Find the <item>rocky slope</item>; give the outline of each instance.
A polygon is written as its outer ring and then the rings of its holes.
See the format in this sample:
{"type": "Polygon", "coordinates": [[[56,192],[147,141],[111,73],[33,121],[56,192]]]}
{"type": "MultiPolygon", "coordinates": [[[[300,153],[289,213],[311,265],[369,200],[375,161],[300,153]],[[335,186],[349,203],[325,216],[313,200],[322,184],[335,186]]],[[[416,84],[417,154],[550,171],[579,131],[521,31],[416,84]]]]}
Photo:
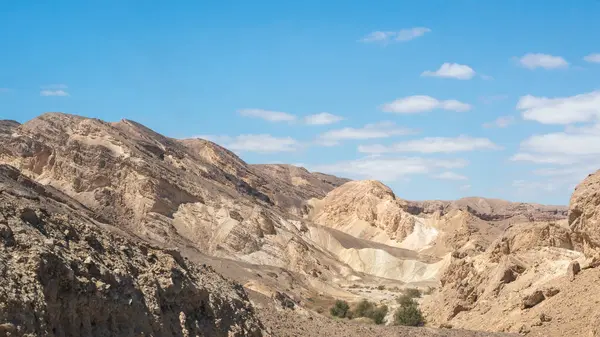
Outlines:
{"type": "Polygon", "coordinates": [[[198,267],[184,260],[176,250],[164,250],[140,241],[108,225],[104,225],[93,220],[93,214],[82,205],[51,187],[43,186],[23,176],[14,168],[0,164],[0,336],[133,336],[144,335],[167,336],[261,336],[263,328],[256,316],[242,287],[225,279],[208,267],[198,267]]]}
{"type": "Polygon", "coordinates": [[[305,201],[279,193],[286,185],[268,177],[263,177],[232,153],[212,143],[201,140],[189,140],[181,141],[165,137],[137,123],[128,120],[112,123],[66,114],[48,113],[21,125],[8,123],[1,131],[0,162],[11,164],[36,181],[55,187],[89,208],[97,220],[116,224],[151,242],[182,247],[191,246],[206,254],[254,263],[283,267],[306,274],[314,274],[330,277],[338,272],[340,267],[336,260],[303,238],[308,226],[288,211],[305,201]]]}

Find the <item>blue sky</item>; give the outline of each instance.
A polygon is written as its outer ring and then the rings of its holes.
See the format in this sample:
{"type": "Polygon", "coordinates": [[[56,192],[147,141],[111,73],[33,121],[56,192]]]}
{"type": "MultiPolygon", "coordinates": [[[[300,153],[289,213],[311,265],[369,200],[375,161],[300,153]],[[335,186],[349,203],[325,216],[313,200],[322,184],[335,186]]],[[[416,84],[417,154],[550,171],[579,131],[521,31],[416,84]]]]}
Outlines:
{"type": "Polygon", "coordinates": [[[0,118],[24,122],[46,111],[63,111],[112,121],[131,118],[173,138],[204,136],[235,150],[248,163],[289,163],[353,178],[383,180],[401,197],[409,199],[453,199],[465,196],[481,196],[566,205],[575,183],[600,167],[600,127],[596,126],[600,112],[600,19],[600,0],[563,1],[377,1],[207,1],[76,1],[56,0],[49,2],[23,0],[0,4],[0,118]]]}

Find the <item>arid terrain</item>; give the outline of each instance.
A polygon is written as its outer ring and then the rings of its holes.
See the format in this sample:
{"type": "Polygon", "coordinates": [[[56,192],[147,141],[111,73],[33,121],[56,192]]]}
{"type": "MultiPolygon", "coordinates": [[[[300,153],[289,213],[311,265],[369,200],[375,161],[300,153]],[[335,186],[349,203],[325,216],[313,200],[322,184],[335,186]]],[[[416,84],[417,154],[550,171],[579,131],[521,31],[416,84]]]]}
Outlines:
{"type": "Polygon", "coordinates": [[[231,151],[204,139],[177,139],[165,137],[134,121],[109,122],[60,113],[47,113],[25,123],[0,120],[0,336],[450,336],[497,336],[520,334],[539,336],[600,336],[600,300],[595,295],[600,289],[600,173],[592,174],[577,187],[568,207],[539,205],[473,197],[452,201],[406,201],[378,180],[353,181],[284,164],[249,165],[231,151]],[[329,311],[337,299],[347,301],[353,307],[363,299],[389,307],[383,324],[377,325],[367,319],[330,318],[329,311]],[[399,306],[397,298],[412,288],[423,294],[416,299],[425,317],[426,327],[395,326],[394,313],[399,306]]]}

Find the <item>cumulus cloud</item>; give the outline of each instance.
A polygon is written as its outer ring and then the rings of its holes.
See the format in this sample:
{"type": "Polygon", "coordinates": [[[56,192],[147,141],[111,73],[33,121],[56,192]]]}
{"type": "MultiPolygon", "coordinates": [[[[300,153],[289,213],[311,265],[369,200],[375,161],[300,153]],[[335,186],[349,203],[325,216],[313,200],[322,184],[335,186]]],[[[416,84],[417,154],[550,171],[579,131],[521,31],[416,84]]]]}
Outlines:
{"type": "Polygon", "coordinates": [[[407,141],[394,144],[390,146],[378,145],[367,145],[359,146],[358,151],[364,153],[376,154],[398,152],[440,153],[446,153],[463,152],[479,150],[498,150],[502,148],[495,144],[490,140],[486,138],[475,138],[467,136],[460,136],[455,138],[435,137],[428,137],[421,139],[407,141]]]}
{"type": "Polygon", "coordinates": [[[455,63],[443,63],[438,70],[434,71],[424,71],[420,76],[430,77],[453,78],[453,79],[466,80],[472,79],[476,73],[472,68],[468,66],[455,63]]]}
{"type": "Polygon", "coordinates": [[[593,53],[595,54],[590,54],[584,57],[584,60],[591,63],[600,63],[600,53],[593,53]]]}
{"type": "Polygon", "coordinates": [[[235,152],[275,153],[280,152],[293,152],[298,150],[301,148],[301,144],[296,140],[290,137],[277,137],[267,134],[245,134],[234,137],[223,135],[200,135],[193,137],[209,140],[219,144],[235,152]]]}
{"type": "Polygon", "coordinates": [[[412,175],[427,174],[439,169],[452,169],[464,167],[469,163],[462,159],[430,159],[415,157],[389,158],[374,157],[368,157],[355,160],[339,162],[331,164],[311,167],[311,171],[315,171],[332,174],[337,174],[351,178],[358,179],[372,179],[390,182],[405,178],[412,175]]]}
{"type": "Polygon", "coordinates": [[[522,96],[517,103],[517,109],[521,110],[523,119],[536,121],[545,124],[569,124],[583,122],[595,121],[600,119],[600,91],[595,91],[591,92],[567,97],[550,98],[544,97],[538,97],[530,95],[522,96]]]}
{"type": "Polygon", "coordinates": [[[409,41],[422,36],[427,33],[432,31],[431,29],[424,27],[412,27],[414,28],[403,29],[399,31],[375,31],[369,34],[360,40],[361,42],[368,43],[388,43],[393,41],[404,42],[409,41]]]}
{"type": "Polygon", "coordinates": [[[305,123],[309,125],[324,125],[333,124],[343,120],[344,119],[343,117],[324,112],[325,113],[321,113],[307,116],[304,119],[305,123]]]}
{"type": "Polygon", "coordinates": [[[69,96],[69,93],[65,90],[68,88],[67,85],[63,84],[50,84],[52,85],[48,85],[42,86],[40,93],[40,96],[69,96]]]}
{"type": "Polygon", "coordinates": [[[397,126],[395,123],[387,121],[366,125],[361,128],[354,128],[350,127],[332,130],[325,132],[318,137],[317,142],[322,145],[337,145],[340,141],[347,140],[360,140],[385,138],[402,135],[408,135],[416,133],[417,131],[406,128],[397,126]]]}
{"type": "Polygon", "coordinates": [[[433,176],[436,179],[445,180],[462,181],[467,180],[469,179],[465,176],[451,171],[448,171],[437,174],[433,176]]]}
{"type": "Polygon", "coordinates": [[[296,116],[285,112],[274,111],[259,109],[243,109],[238,111],[239,114],[243,116],[263,119],[270,122],[293,122],[296,120],[296,116]]]}
{"type": "Polygon", "coordinates": [[[455,100],[439,100],[433,97],[424,95],[415,95],[397,99],[395,101],[381,105],[381,110],[385,112],[393,113],[406,114],[421,113],[437,109],[461,112],[469,111],[471,109],[471,105],[455,100]]]}
{"type": "Polygon", "coordinates": [[[494,120],[494,121],[486,123],[483,124],[483,127],[488,128],[496,127],[500,128],[504,128],[514,123],[515,118],[512,116],[501,116],[494,120]]]}
{"type": "Polygon", "coordinates": [[[519,58],[520,65],[526,68],[531,69],[541,68],[548,69],[565,68],[569,66],[569,63],[563,58],[559,56],[555,56],[547,54],[537,53],[529,53],[519,58]]]}

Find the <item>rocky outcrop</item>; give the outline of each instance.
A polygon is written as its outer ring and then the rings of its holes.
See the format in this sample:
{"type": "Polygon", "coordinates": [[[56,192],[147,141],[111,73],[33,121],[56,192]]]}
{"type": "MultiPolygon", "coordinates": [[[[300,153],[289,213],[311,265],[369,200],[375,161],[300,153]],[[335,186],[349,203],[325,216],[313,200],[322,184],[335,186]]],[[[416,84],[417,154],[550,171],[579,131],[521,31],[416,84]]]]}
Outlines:
{"type": "Polygon", "coordinates": [[[4,335],[19,336],[132,336],[144,335],[165,336],[262,336],[262,327],[242,287],[220,276],[209,267],[198,267],[188,262],[175,250],[164,250],[136,239],[117,229],[94,221],[92,212],[79,203],[51,187],[42,186],[20,174],[15,168],[0,164],[0,330],[4,335]]]}
{"type": "Polygon", "coordinates": [[[578,235],[580,235],[583,242],[581,250],[590,256],[598,256],[600,251],[600,170],[586,177],[575,189],[570,200],[568,220],[570,228],[578,235]]]}
{"type": "Polygon", "coordinates": [[[396,197],[389,187],[377,181],[369,180],[365,181],[354,181],[348,182],[328,193],[326,197],[321,200],[314,200],[310,219],[318,224],[339,230],[360,238],[385,243],[395,242],[399,243],[412,233],[415,225],[415,218],[403,210],[404,202],[396,197]]]}
{"type": "Polygon", "coordinates": [[[466,211],[479,218],[486,221],[496,221],[514,218],[518,218],[522,221],[551,221],[565,219],[567,215],[567,207],[561,206],[551,206],[528,203],[509,202],[504,200],[472,197],[451,201],[441,201],[437,200],[427,201],[408,201],[406,206],[408,211],[413,214],[417,215],[422,213],[427,214],[439,213],[443,215],[449,212],[457,209],[466,211]]]}

